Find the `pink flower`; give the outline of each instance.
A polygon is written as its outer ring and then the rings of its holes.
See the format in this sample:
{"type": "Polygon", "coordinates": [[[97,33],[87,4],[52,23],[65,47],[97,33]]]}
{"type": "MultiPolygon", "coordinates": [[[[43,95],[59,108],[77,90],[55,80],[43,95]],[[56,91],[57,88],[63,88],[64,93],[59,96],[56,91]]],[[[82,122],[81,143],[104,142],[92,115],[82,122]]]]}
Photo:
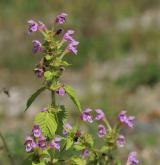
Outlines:
{"type": "Polygon", "coordinates": [[[36,137],[40,137],[41,135],[41,130],[39,126],[40,125],[34,125],[32,131],[34,136],[36,137]]]}
{"type": "Polygon", "coordinates": [[[64,126],[63,135],[65,135],[66,136],[71,129],[72,131],[72,126],[68,123],[67,122],[64,126]]]}
{"type": "Polygon", "coordinates": [[[87,109],[83,111],[81,115],[81,119],[84,121],[86,121],[90,123],[92,123],[93,122],[91,114],[89,114],[93,111],[91,109],[87,108],[87,109]]]}
{"type": "Polygon", "coordinates": [[[28,31],[29,34],[33,32],[36,32],[38,29],[38,23],[33,20],[29,20],[28,23],[29,24],[28,31]]]}
{"type": "Polygon", "coordinates": [[[59,14],[56,18],[55,22],[59,24],[64,24],[66,20],[66,18],[68,14],[64,13],[60,13],[62,14],[59,14]]]}
{"type": "Polygon", "coordinates": [[[47,147],[47,142],[45,137],[41,136],[40,136],[38,140],[38,146],[43,150],[45,150],[47,147]]]}
{"type": "Polygon", "coordinates": [[[34,148],[36,147],[36,143],[34,141],[32,137],[28,136],[25,141],[24,145],[25,145],[26,152],[31,152],[33,149],[34,148]]]}
{"type": "Polygon", "coordinates": [[[61,139],[60,137],[57,137],[51,141],[50,146],[52,148],[56,148],[54,149],[60,150],[60,146],[59,141],[60,143],[61,139]]]}
{"type": "Polygon", "coordinates": [[[99,126],[98,124],[98,136],[101,138],[105,136],[107,132],[105,126],[100,124],[99,126]]]}
{"type": "Polygon", "coordinates": [[[97,114],[96,115],[95,119],[98,120],[103,120],[105,117],[104,113],[101,109],[97,109],[95,110],[97,114]]]}
{"type": "Polygon", "coordinates": [[[139,160],[137,160],[137,153],[136,152],[133,152],[129,153],[128,157],[128,161],[127,161],[129,165],[135,165],[139,163],[139,160]]]}
{"type": "Polygon", "coordinates": [[[40,23],[38,25],[38,29],[43,31],[47,29],[46,25],[42,22],[41,21],[37,22],[40,23]]]}
{"type": "Polygon", "coordinates": [[[35,68],[34,70],[35,74],[38,78],[41,78],[44,74],[44,68],[40,67],[39,68],[35,68]]]}
{"type": "Polygon", "coordinates": [[[63,87],[60,87],[56,92],[58,95],[63,96],[65,95],[65,91],[63,87]]]}
{"type": "Polygon", "coordinates": [[[77,54],[78,50],[77,51],[77,46],[79,43],[80,42],[74,40],[70,43],[69,44],[67,48],[68,51],[72,53],[77,54]]]}
{"type": "Polygon", "coordinates": [[[126,114],[126,111],[121,111],[119,115],[119,118],[120,122],[126,124],[128,127],[133,128],[134,124],[135,117],[133,116],[129,116],[129,118],[126,114]]]}
{"type": "Polygon", "coordinates": [[[41,42],[37,40],[33,40],[32,42],[33,46],[33,54],[37,53],[38,52],[42,51],[42,46],[41,42]]]}
{"type": "Polygon", "coordinates": [[[117,143],[118,147],[124,147],[125,143],[125,137],[123,135],[119,135],[117,139],[117,143]]]}
{"type": "Polygon", "coordinates": [[[74,30],[69,30],[64,34],[63,39],[66,41],[72,42],[74,39],[72,37],[73,33],[74,35],[74,30]]]}

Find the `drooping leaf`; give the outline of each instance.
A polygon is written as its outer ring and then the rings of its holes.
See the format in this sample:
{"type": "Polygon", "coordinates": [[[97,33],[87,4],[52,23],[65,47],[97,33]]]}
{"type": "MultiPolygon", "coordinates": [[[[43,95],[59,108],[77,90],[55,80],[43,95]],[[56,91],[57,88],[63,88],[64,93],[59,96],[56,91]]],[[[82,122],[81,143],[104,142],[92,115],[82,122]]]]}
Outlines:
{"type": "Polygon", "coordinates": [[[64,88],[66,92],[74,103],[77,107],[80,112],[81,112],[81,106],[80,102],[77,97],[76,94],[75,90],[70,86],[66,85],[65,84],[64,88]]]}
{"type": "Polygon", "coordinates": [[[34,93],[32,95],[28,100],[26,106],[25,111],[28,109],[37,97],[39,95],[40,95],[41,92],[45,90],[45,87],[42,87],[39,89],[34,93]]]}
{"type": "Polygon", "coordinates": [[[41,112],[37,114],[35,118],[35,123],[40,126],[41,130],[42,130],[42,134],[45,136],[50,138],[53,137],[54,133],[55,134],[57,127],[57,123],[55,117],[55,115],[49,112],[41,112]]]}

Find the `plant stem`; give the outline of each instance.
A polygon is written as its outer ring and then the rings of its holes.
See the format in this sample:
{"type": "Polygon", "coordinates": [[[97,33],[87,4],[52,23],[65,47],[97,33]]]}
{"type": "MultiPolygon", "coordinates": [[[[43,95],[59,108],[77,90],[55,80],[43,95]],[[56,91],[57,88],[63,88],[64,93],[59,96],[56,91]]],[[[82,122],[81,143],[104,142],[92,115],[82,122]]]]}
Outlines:
{"type": "Polygon", "coordinates": [[[53,108],[56,104],[56,103],[55,100],[56,102],[55,97],[55,91],[51,91],[51,104],[53,108]]]}
{"type": "Polygon", "coordinates": [[[11,165],[15,165],[14,162],[13,158],[10,152],[7,144],[4,137],[3,136],[1,132],[0,133],[0,137],[4,146],[4,148],[10,161],[10,163],[11,165]]]}
{"type": "Polygon", "coordinates": [[[104,120],[104,122],[107,126],[109,130],[113,130],[112,129],[106,117],[104,120]]]}

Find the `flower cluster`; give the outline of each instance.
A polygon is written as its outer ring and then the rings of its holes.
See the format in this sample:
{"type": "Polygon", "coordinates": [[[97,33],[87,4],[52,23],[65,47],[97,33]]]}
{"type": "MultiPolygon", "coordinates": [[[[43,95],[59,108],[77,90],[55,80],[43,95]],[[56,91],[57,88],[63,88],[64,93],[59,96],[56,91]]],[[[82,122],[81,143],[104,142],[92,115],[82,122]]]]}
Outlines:
{"type": "Polygon", "coordinates": [[[40,128],[39,125],[34,125],[32,131],[32,136],[28,136],[25,141],[24,145],[25,145],[26,152],[31,152],[35,150],[33,149],[43,150],[51,148],[51,149],[54,148],[57,150],[60,150],[60,146],[59,141],[60,143],[61,139],[60,137],[55,137],[50,143],[49,145],[49,143],[45,137],[43,136],[40,128]]]}
{"type": "Polygon", "coordinates": [[[28,23],[29,24],[28,31],[29,34],[33,32],[35,32],[39,30],[41,30],[45,31],[47,29],[44,23],[40,21],[37,23],[37,22],[33,20],[29,20],[28,23]]]}
{"type": "Polygon", "coordinates": [[[134,121],[135,117],[133,116],[127,116],[126,113],[128,112],[124,111],[121,111],[119,115],[119,117],[118,117],[120,122],[126,124],[129,128],[133,128],[134,124],[134,121]]]}

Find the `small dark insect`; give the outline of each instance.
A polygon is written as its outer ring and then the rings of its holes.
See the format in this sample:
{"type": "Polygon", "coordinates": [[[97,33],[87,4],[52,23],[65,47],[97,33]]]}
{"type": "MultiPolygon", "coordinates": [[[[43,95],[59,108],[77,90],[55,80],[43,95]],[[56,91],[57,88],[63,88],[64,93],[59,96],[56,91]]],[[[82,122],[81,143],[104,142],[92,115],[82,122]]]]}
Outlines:
{"type": "Polygon", "coordinates": [[[0,92],[2,92],[8,96],[9,97],[10,97],[10,93],[8,89],[6,88],[2,88],[0,92]]]}

